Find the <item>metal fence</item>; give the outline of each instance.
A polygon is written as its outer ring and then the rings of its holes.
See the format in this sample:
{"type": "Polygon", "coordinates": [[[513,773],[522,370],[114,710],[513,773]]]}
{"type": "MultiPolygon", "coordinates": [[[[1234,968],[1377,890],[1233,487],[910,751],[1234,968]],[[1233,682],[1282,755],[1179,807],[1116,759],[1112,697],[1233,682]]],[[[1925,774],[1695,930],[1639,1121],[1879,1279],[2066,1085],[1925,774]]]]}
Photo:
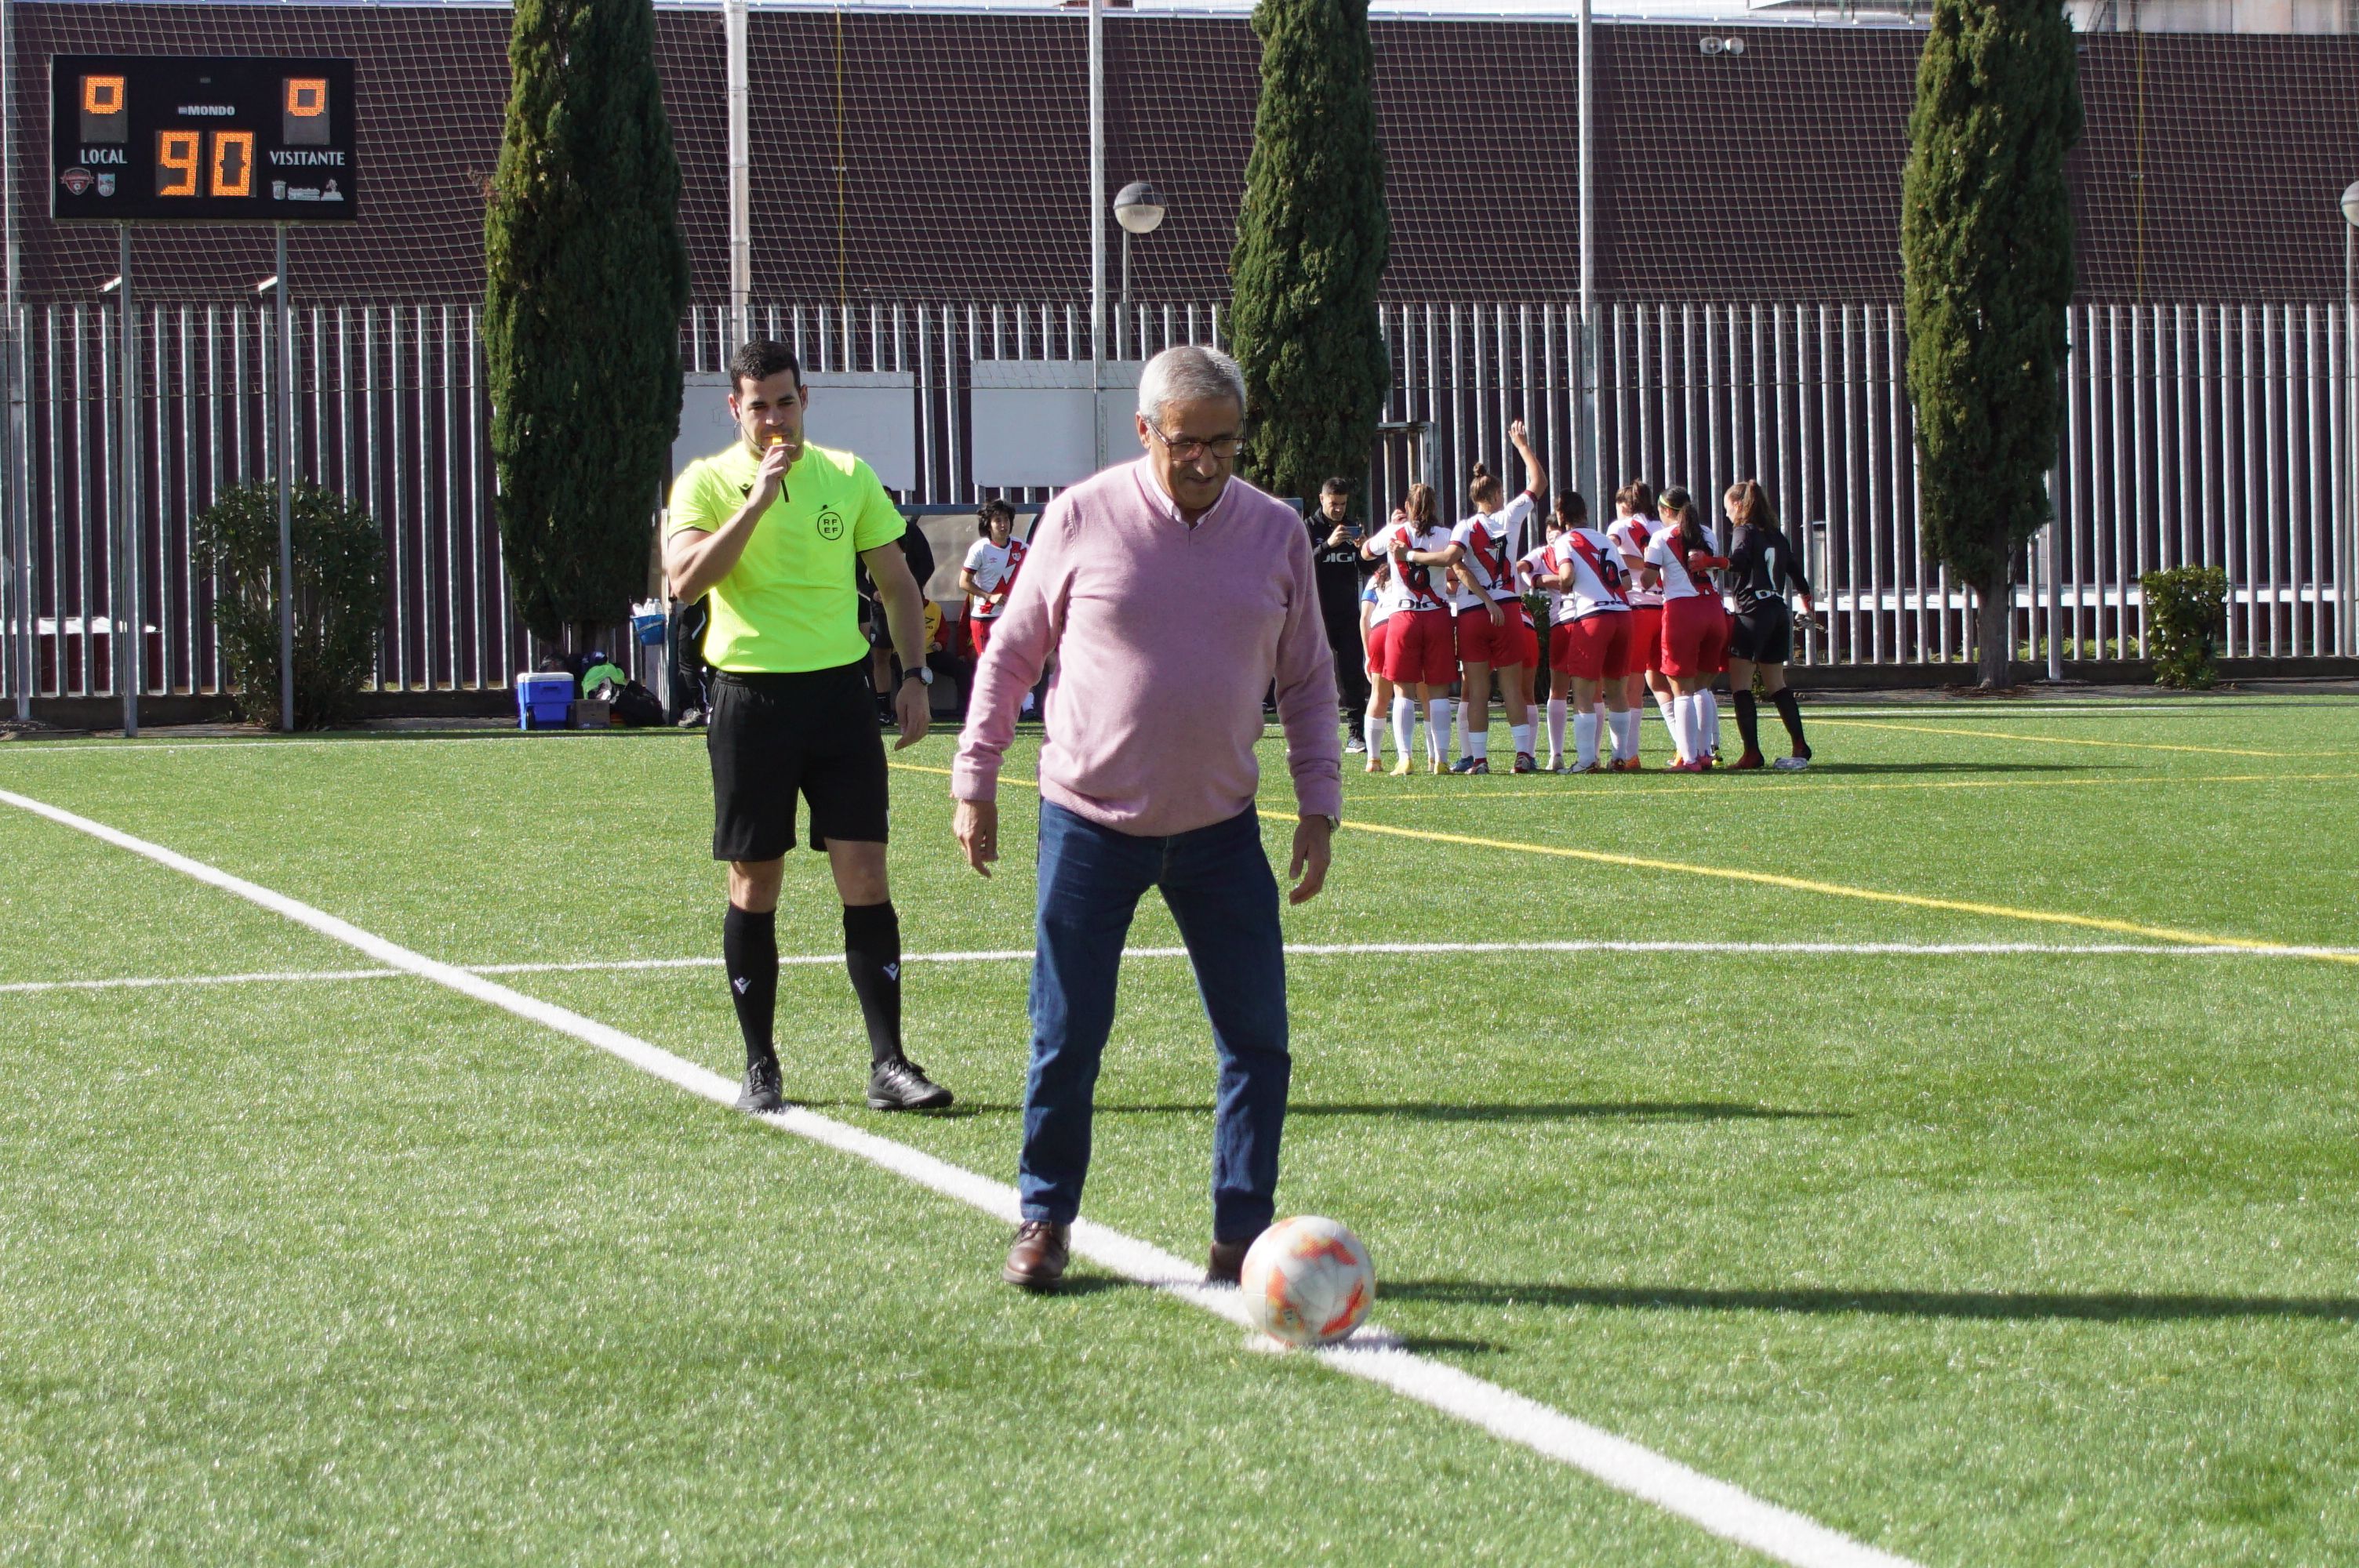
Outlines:
{"type": "MultiPolygon", "coordinates": [[[[1805,656],[1832,663],[1932,665],[1970,657],[1972,612],[1966,591],[1918,549],[1919,488],[1897,308],[1781,303],[1607,305],[1596,319],[1597,451],[1579,449],[1579,371],[1586,346],[1574,311],[1553,303],[1388,305],[1382,315],[1396,375],[1367,480],[1379,515],[1419,477],[1455,502],[1475,460],[1514,479],[1506,426],[1523,416],[1560,483],[1685,483],[1709,504],[1735,478],[1759,478],[1784,517],[1803,526],[1832,634],[1805,656]]],[[[2019,657],[2136,657],[2146,627],[2139,573],[2185,562],[2224,566],[2233,583],[2228,655],[2359,654],[2352,608],[2352,317],[2343,306],[2299,304],[2079,306],[2071,313],[2066,435],[2054,479],[2059,521],[2027,549],[2015,611],[2019,657]]],[[[147,694],[217,694],[224,678],[210,614],[218,587],[194,564],[190,523],[226,487],[272,473],[273,317],[266,308],[164,304],[137,310],[136,529],[126,535],[117,477],[119,317],[106,305],[28,308],[19,319],[6,469],[0,697],[113,697],[120,606],[136,603],[147,694]]],[[[386,691],[503,687],[533,653],[509,602],[495,531],[481,339],[473,304],[307,307],[296,312],[297,473],[361,502],[384,526],[388,598],[375,679],[386,691]]],[[[978,359],[1087,359],[1087,307],[1049,302],[764,306],[751,324],[793,344],[814,370],[901,370],[915,379],[919,472],[911,503],[974,501],[971,365],[978,359]]],[[[1221,306],[1159,302],[1124,307],[1109,335],[1114,357],[1137,357],[1174,342],[1223,341],[1221,306]]],[[[686,368],[720,370],[735,339],[726,310],[699,308],[682,325],[686,368]]]]}

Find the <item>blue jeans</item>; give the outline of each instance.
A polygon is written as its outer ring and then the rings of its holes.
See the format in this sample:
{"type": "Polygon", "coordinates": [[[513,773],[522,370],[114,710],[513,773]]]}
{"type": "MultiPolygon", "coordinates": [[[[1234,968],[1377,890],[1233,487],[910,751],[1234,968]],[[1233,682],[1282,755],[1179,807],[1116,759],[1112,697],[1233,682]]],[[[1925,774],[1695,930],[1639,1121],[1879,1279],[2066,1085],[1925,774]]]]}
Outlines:
{"type": "Polygon", "coordinates": [[[1248,1239],[1272,1221],[1279,1149],[1290,1077],[1283,954],[1277,888],[1253,809],[1212,827],[1156,838],[1118,833],[1045,800],[1040,806],[1035,961],[1030,997],[1033,1051],[1027,1092],[1018,1187],[1024,1218],[1070,1224],[1078,1213],[1090,1157],[1093,1088],[1114,1018],[1119,962],[1136,904],[1147,889],[1158,886],[1185,942],[1212,1027],[1219,1062],[1212,1189],[1215,1240],[1248,1239]]]}

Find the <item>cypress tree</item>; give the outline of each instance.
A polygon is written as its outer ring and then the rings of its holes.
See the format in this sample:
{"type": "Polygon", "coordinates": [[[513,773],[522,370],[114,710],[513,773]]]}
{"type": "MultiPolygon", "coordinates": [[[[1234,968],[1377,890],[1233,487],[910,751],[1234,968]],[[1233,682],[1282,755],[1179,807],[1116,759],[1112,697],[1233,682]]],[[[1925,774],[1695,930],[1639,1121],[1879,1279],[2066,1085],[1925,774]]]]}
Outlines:
{"type": "Polygon", "coordinates": [[[1372,94],[1373,50],[1367,25],[1367,0],[1261,0],[1251,23],[1263,49],[1256,135],[1232,257],[1234,344],[1246,379],[1251,413],[1246,470],[1274,493],[1312,498],[1327,477],[1364,474],[1390,373],[1375,303],[1389,249],[1384,159],[1372,94]]]}
{"type": "Polygon", "coordinates": [[[646,586],[651,519],[677,431],[681,386],[678,331],[689,288],[688,262],[677,224],[680,178],[654,61],[654,14],[649,0],[516,0],[508,50],[513,81],[485,227],[487,276],[484,318],[499,524],[514,600],[527,629],[549,643],[618,620],[646,586]]]}
{"type": "Polygon", "coordinates": [[[1902,252],[1908,343],[1908,381],[1916,406],[1925,547],[1973,587],[1977,603],[1978,676],[1984,687],[2006,685],[2012,649],[2010,596],[2022,547],[2051,515],[2044,478],[2056,459],[2066,311],[2075,282],[2065,157],[2083,130],[2073,37],[2057,0],[1935,0],[1930,35],[1920,58],[1903,189],[1902,252]]]}

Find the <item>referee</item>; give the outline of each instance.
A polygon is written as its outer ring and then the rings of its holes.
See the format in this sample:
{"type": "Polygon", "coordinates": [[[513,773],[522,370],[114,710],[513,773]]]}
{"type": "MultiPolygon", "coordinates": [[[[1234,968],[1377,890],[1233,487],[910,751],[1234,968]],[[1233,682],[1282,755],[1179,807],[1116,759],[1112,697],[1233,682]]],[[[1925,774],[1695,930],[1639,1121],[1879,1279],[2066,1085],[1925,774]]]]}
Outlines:
{"type": "Polygon", "coordinates": [[[868,682],[869,647],[858,626],[855,564],[874,580],[905,674],[894,699],[901,750],[922,739],[929,722],[921,595],[898,541],[907,524],[867,464],[853,455],[808,444],[802,424],[809,395],[794,352],[777,341],[754,341],[732,358],[730,407],[742,438],[727,449],[688,465],[672,488],[663,565],[674,597],[687,601],[711,594],[705,652],[713,673],[708,741],[715,802],[714,858],[730,864],[722,950],[748,1063],[738,1108],[763,1114],[785,1104],[773,1031],[778,969],[775,923],[786,853],[794,844],[797,794],[808,804],[810,847],[825,850],[842,903],[845,959],[873,1050],[866,1103],[875,1109],[938,1109],[953,1098],[901,1052],[900,932],[886,878],[887,772],[868,682]]]}

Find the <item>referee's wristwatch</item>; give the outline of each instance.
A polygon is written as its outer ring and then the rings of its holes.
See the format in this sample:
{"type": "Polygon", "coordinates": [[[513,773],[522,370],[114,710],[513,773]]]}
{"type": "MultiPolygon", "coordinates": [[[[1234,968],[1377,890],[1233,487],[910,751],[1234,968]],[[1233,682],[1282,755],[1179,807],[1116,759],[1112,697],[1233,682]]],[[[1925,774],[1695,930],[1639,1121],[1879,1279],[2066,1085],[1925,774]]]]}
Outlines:
{"type": "Polygon", "coordinates": [[[934,683],[934,672],[928,666],[921,665],[913,667],[906,667],[902,673],[902,678],[905,682],[915,678],[929,687],[934,683]]]}

